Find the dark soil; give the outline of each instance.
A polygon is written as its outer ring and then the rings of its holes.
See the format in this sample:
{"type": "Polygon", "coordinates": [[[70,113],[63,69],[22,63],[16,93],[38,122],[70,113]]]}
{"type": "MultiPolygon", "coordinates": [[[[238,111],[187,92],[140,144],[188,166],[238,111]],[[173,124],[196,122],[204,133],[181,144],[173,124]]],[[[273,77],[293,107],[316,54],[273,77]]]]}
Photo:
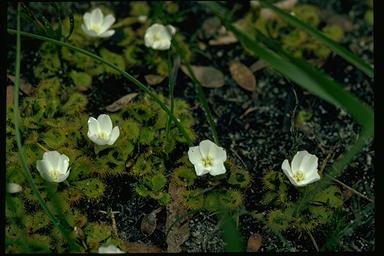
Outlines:
{"type": "MultiPolygon", "coordinates": [[[[226,75],[224,87],[216,89],[204,89],[217,129],[221,145],[227,150],[229,157],[248,169],[252,176],[252,185],[246,193],[245,207],[250,211],[264,212],[268,209],[260,203],[263,192],[261,179],[267,170],[281,170],[281,162],[299,150],[307,150],[318,157],[320,167],[329,153],[334,149],[335,157],[328,162],[328,167],[356,138],[360,130],[359,125],[354,122],[349,115],[307,92],[270,69],[264,69],[256,73],[257,89],[255,93],[247,92],[236,85],[229,75],[228,63],[235,58],[248,65],[256,61],[243,54],[242,46],[237,45],[209,47],[207,53],[211,59],[200,56],[192,64],[210,65],[219,69],[226,75]],[[307,124],[307,132],[294,127],[292,120],[301,109],[312,113],[312,118],[307,124]],[[250,108],[256,109],[245,116],[245,111],[250,108]]],[[[155,232],[148,237],[140,232],[140,225],[143,215],[157,208],[156,202],[137,196],[134,192],[129,177],[125,177],[111,179],[104,198],[96,204],[84,204],[88,209],[90,219],[111,223],[110,219],[100,212],[109,208],[121,212],[115,215],[119,236],[124,240],[158,246],[166,250],[164,229],[165,217],[165,208],[158,215],[158,226],[155,232]]],[[[342,41],[343,45],[361,57],[369,63],[373,63],[373,47],[372,28],[367,26],[363,19],[366,4],[356,0],[342,1],[323,1],[307,0],[299,2],[306,2],[330,9],[337,13],[347,15],[354,22],[355,30],[347,34],[342,41]]],[[[373,81],[341,58],[334,55],[327,59],[322,69],[360,99],[372,107],[374,100],[373,81]]],[[[189,222],[191,236],[182,248],[188,252],[223,252],[223,244],[215,216],[202,212],[193,216],[189,222]]],[[[296,234],[285,234],[290,243],[285,244],[262,224],[250,217],[242,216],[240,220],[240,228],[245,241],[251,234],[258,233],[263,237],[263,244],[260,251],[316,251],[309,237],[305,235],[298,239],[296,234]]],[[[375,184],[373,163],[374,153],[373,146],[369,145],[347,168],[339,180],[367,196],[372,196],[375,184]]],[[[124,95],[138,90],[122,79],[118,82],[101,77],[89,92],[89,114],[104,112],[104,107],[124,95]],[[119,84],[119,87],[110,87],[111,84],[119,84]]],[[[186,100],[191,104],[194,116],[197,121],[195,127],[199,140],[212,139],[206,117],[196,98],[196,93],[189,79],[180,71],[175,88],[175,96],[186,100]]],[[[356,228],[341,240],[341,250],[350,251],[374,251],[374,219],[356,228]]],[[[33,40],[23,40],[25,46],[33,50],[24,52],[22,74],[28,79],[33,77],[30,66],[34,59],[34,51],[39,43],[33,40]]],[[[354,219],[358,201],[361,210],[368,202],[354,194],[344,205],[341,213],[354,219]]],[[[127,8],[127,3],[107,3],[121,16],[127,8]]],[[[82,12],[90,7],[88,3],[76,3],[69,6],[75,12],[82,12]]],[[[320,247],[326,242],[326,233],[319,232],[312,234],[320,247]]],[[[195,33],[199,25],[180,27],[182,33],[195,33]]],[[[188,4],[184,4],[202,21],[209,15],[206,13],[200,14],[188,4]]],[[[157,85],[156,89],[168,96],[166,83],[157,85]]],[[[8,54],[9,70],[13,70],[14,55],[8,54]]],[[[138,71],[139,80],[143,81],[142,76],[146,74],[144,70],[138,71]]],[[[14,52],[14,47],[10,44],[9,54],[14,52]]],[[[8,40],[13,42],[13,37],[8,40]]]]}

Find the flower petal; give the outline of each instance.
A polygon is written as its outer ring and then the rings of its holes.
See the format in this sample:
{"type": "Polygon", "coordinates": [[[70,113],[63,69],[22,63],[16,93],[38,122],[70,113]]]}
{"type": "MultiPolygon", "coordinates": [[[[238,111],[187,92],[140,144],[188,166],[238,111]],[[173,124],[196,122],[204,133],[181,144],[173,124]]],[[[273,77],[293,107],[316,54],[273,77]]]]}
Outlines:
{"type": "Polygon", "coordinates": [[[292,185],[297,186],[297,182],[296,181],[293,177],[293,174],[290,166],[289,165],[289,161],[286,159],[285,159],[282,164],[282,167],[281,167],[284,173],[288,178],[292,185]]]}
{"type": "Polygon", "coordinates": [[[99,37],[106,38],[111,36],[114,35],[115,31],[116,30],[109,30],[107,31],[106,31],[98,35],[99,37]]]}
{"type": "Polygon", "coordinates": [[[50,170],[51,170],[50,163],[49,163],[45,160],[37,160],[36,166],[38,171],[44,180],[51,182],[53,181],[49,174],[50,170]]]}
{"type": "Polygon", "coordinates": [[[61,154],[60,159],[59,167],[59,171],[64,174],[65,173],[67,172],[69,165],[69,159],[65,154],[61,154]]]}
{"type": "Polygon", "coordinates": [[[91,14],[88,12],[87,12],[83,15],[83,19],[85,26],[87,29],[87,31],[90,26],[90,24],[91,14]]]}
{"type": "Polygon", "coordinates": [[[99,123],[95,118],[91,117],[88,120],[88,137],[98,134],[100,131],[99,123]]]}
{"type": "Polygon", "coordinates": [[[59,176],[55,182],[59,183],[60,182],[64,182],[62,181],[66,180],[70,173],[70,169],[67,170],[67,171],[60,176],[59,176]]]}
{"type": "Polygon", "coordinates": [[[91,25],[100,26],[102,25],[104,15],[103,14],[99,8],[95,8],[97,9],[94,9],[91,13],[90,21],[91,25]]]}
{"type": "Polygon", "coordinates": [[[215,147],[212,147],[210,153],[214,160],[214,164],[222,163],[227,160],[227,154],[225,150],[221,147],[215,145],[215,147]]]}
{"type": "Polygon", "coordinates": [[[317,181],[320,180],[320,176],[317,174],[316,174],[311,177],[305,177],[307,178],[303,180],[299,182],[298,182],[296,186],[300,187],[305,186],[312,183],[317,181]]]}
{"type": "Polygon", "coordinates": [[[171,25],[167,25],[166,27],[171,36],[175,34],[176,32],[176,28],[171,25]]]}
{"type": "Polygon", "coordinates": [[[188,151],[188,155],[189,161],[193,164],[197,164],[202,162],[202,157],[200,153],[199,146],[193,146],[195,147],[190,147],[188,151]]]}
{"type": "Polygon", "coordinates": [[[92,30],[88,30],[84,24],[81,24],[81,27],[85,34],[91,37],[96,37],[97,35],[97,33],[96,32],[92,30]]]}
{"type": "Polygon", "coordinates": [[[53,169],[59,169],[60,160],[61,154],[59,152],[55,151],[48,151],[43,154],[43,160],[49,163],[50,167],[48,171],[51,171],[53,169]]]}
{"type": "Polygon", "coordinates": [[[309,175],[313,173],[317,173],[318,162],[318,158],[315,155],[311,154],[306,154],[308,155],[305,155],[300,165],[300,170],[304,172],[307,175],[309,175]]]}
{"type": "Polygon", "coordinates": [[[203,158],[207,156],[207,155],[211,155],[212,157],[212,153],[216,146],[212,141],[208,140],[204,140],[200,142],[199,147],[199,148],[201,155],[203,158]]]}
{"type": "Polygon", "coordinates": [[[115,21],[116,20],[114,16],[110,14],[106,16],[105,17],[102,24],[101,29],[102,27],[101,31],[104,32],[108,30],[115,21]]]}
{"type": "Polygon", "coordinates": [[[225,167],[223,162],[219,163],[214,165],[209,173],[213,176],[220,175],[220,174],[224,174],[226,171],[225,167]]]}
{"type": "Polygon", "coordinates": [[[110,134],[112,130],[112,123],[111,119],[108,115],[104,114],[101,114],[97,119],[99,125],[100,131],[102,131],[108,134],[110,134]]]}
{"type": "Polygon", "coordinates": [[[110,135],[110,137],[107,144],[109,145],[113,145],[115,141],[116,141],[120,134],[119,127],[117,126],[115,127],[114,127],[110,135]]]}
{"type": "Polygon", "coordinates": [[[204,168],[204,166],[200,163],[196,163],[198,164],[194,164],[195,170],[197,176],[201,176],[206,174],[210,171],[208,169],[204,168]]]}
{"type": "Polygon", "coordinates": [[[291,169],[293,173],[294,172],[300,170],[300,165],[303,159],[308,153],[308,152],[304,150],[305,151],[298,151],[293,158],[291,165],[291,169]]]}

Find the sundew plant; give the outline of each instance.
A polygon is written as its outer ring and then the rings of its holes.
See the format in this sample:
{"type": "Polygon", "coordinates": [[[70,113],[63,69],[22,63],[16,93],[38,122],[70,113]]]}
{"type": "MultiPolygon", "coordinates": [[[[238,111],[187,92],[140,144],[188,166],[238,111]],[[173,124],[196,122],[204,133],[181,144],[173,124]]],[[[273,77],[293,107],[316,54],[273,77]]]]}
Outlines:
{"type": "Polygon", "coordinates": [[[48,2],[8,2],[7,11],[6,165],[5,180],[5,253],[102,253],[189,252],[375,251],[373,139],[374,134],[373,91],[373,1],[353,1],[347,6],[337,1],[282,0],[278,1],[263,0],[238,3],[206,1],[48,2]]]}

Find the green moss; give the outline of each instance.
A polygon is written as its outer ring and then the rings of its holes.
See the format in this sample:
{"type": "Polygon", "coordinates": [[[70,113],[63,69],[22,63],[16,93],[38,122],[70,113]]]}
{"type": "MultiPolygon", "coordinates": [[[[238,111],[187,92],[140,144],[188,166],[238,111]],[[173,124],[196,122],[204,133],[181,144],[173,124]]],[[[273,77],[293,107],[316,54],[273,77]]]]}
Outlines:
{"type": "Polygon", "coordinates": [[[193,168],[184,166],[180,166],[174,170],[173,175],[176,183],[181,186],[192,186],[197,178],[197,176],[193,168]]]}
{"type": "Polygon", "coordinates": [[[60,60],[58,55],[58,51],[56,45],[53,44],[48,42],[44,42],[40,47],[39,52],[40,59],[40,63],[34,67],[33,72],[35,77],[39,79],[45,79],[51,77],[55,75],[62,69],[60,60]]]}
{"type": "Polygon", "coordinates": [[[97,199],[103,196],[103,194],[105,190],[105,186],[103,182],[100,179],[96,178],[92,178],[88,179],[75,182],[74,185],[77,188],[89,199],[97,199]]]}
{"type": "Polygon", "coordinates": [[[102,224],[91,222],[83,229],[84,233],[86,237],[86,242],[90,249],[93,250],[97,250],[100,246],[102,241],[106,239],[111,236],[111,230],[109,226],[102,224]]]}
{"type": "Polygon", "coordinates": [[[78,90],[84,91],[90,88],[92,84],[92,77],[88,74],[84,72],[71,71],[69,75],[69,76],[72,80],[78,90]]]}
{"type": "Polygon", "coordinates": [[[129,3],[131,8],[130,11],[130,15],[133,16],[137,17],[138,16],[145,15],[143,16],[148,16],[150,8],[146,2],[134,1],[129,3]]]}
{"type": "Polygon", "coordinates": [[[149,196],[156,200],[157,200],[160,205],[165,205],[170,203],[171,201],[171,197],[168,193],[160,191],[155,191],[157,192],[152,191],[150,193],[149,191],[149,196]]]}
{"type": "Polygon", "coordinates": [[[267,222],[268,226],[272,231],[277,232],[281,232],[287,229],[289,226],[291,218],[290,214],[281,210],[272,210],[274,211],[270,211],[267,216],[267,222]]]}
{"type": "Polygon", "coordinates": [[[66,138],[65,134],[63,130],[57,129],[53,128],[55,129],[51,129],[44,133],[42,137],[43,142],[50,148],[57,148],[61,146],[65,143],[66,139],[66,138]]]}
{"type": "Polygon", "coordinates": [[[147,158],[145,155],[141,154],[138,158],[135,163],[131,169],[131,174],[134,176],[138,177],[147,175],[151,173],[152,169],[152,163],[151,159],[147,158]]]}
{"type": "Polygon", "coordinates": [[[337,42],[340,42],[344,35],[344,31],[343,30],[340,26],[332,24],[333,25],[328,25],[326,26],[322,29],[325,34],[332,39],[337,42]]]}
{"type": "Polygon", "coordinates": [[[320,18],[318,12],[318,11],[315,6],[306,4],[299,4],[301,5],[297,5],[292,8],[292,11],[297,17],[299,19],[305,23],[314,27],[316,27],[318,26],[320,22],[320,18]]]}
{"type": "Polygon", "coordinates": [[[364,19],[369,26],[373,26],[374,22],[374,14],[373,9],[368,9],[370,10],[367,10],[364,16],[364,19]]]}
{"type": "Polygon", "coordinates": [[[88,102],[87,97],[80,93],[74,93],[72,94],[71,94],[68,100],[61,108],[61,112],[64,114],[69,115],[73,115],[78,113],[84,110],[88,102]]]}
{"type": "Polygon", "coordinates": [[[144,127],[140,132],[139,143],[145,145],[150,145],[153,141],[156,135],[154,129],[150,127],[144,127]]]}
{"type": "Polygon", "coordinates": [[[50,225],[50,221],[49,219],[43,211],[39,211],[35,213],[34,213],[31,215],[27,215],[25,219],[26,220],[25,224],[28,231],[28,232],[33,233],[43,228],[49,227],[47,226],[50,225]]]}
{"type": "Polygon", "coordinates": [[[12,205],[7,202],[5,205],[5,214],[7,218],[16,218],[22,216],[24,216],[25,211],[24,208],[24,204],[22,199],[18,197],[11,197],[10,200],[12,200],[14,207],[12,207],[10,206],[12,205]]]}
{"type": "Polygon", "coordinates": [[[162,174],[158,173],[160,174],[154,174],[156,175],[152,176],[150,180],[151,188],[154,191],[161,191],[159,190],[163,189],[167,182],[167,178],[162,174]]]}
{"type": "Polygon", "coordinates": [[[228,183],[232,185],[238,186],[241,188],[245,188],[249,187],[251,183],[251,179],[250,174],[246,171],[244,170],[232,169],[231,172],[229,179],[228,178],[228,183]]]}
{"type": "MultiPolygon", "coordinates": [[[[125,63],[124,59],[121,55],[110,51],[105,48],[101,48],[99,52],[100,56],[105,60],[115,65],[122,70],[125,70],[125,63]]],[[[105,70],[107,73],[115,75],[119,75],[120,73],[117,71],[109,67],[106,67],[105,70]]]]}
{"type": "Polygon", "coordinates": [[[195,189],[193,190],[185,190],[182,194],[182,203],[184,207],[190,210],[195,210],[203,208],[204,204],[204,198],[203,189],[195,189]]]}
{"type": "Polygon", "coordinates": [[[218,198],[220,201],[221,205],[225,207],[226,208],[235,209],[233,208],[238,208],[242,203],[243,202],[242,195],[239,191],[233,190],[227,190],[220,193],[218,198]]]}

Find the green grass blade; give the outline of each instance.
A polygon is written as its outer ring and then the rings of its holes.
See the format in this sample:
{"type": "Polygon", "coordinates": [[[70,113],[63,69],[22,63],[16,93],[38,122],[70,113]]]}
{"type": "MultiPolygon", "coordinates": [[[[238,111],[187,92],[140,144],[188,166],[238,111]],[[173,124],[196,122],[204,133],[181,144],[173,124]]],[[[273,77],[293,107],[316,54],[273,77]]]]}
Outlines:
{"type": "Polygon", "coordinates": [[[349,62],[362,71],[367,75],[372,78],[374,74],[373,68],[360,58],[349,51],[328,37],[322,32],[303,22],[294,16],[266,1],[260,1],[261,4],[270,9],[285,20],[292,25],[297,27],[303,30],[325,45],[331,49],[337,54],[349,62]]]}
{"type": "Polygon", "coordinates": [[[214,2],[201,2],[201,4],[207,7],[222,20],[226,27],[231,30],[241,43],[250,50],[257,55],[268,62],[274,69],[315,95],[344,110],[350,114],[357,121],[362,125],[366,127],[373,123],[373,112],[371,108],[358,100],[355,96],[343,89],[340,85],[327,75],[314,68],[303,60],[300,60],[292,57],[288,60],[275,52],[266,48],[230,24],[226,17],[226,13],[224,8],[214,2]]]}
{"type": "Polygon", "coordinates": [[[20,77],[20,66],[21,58],[20,54],[21,50],[21,43],[20,34],[21,36],[20,27],[20,3],[18,3],[17,19],[16,42],[16,65],[15,76],[14,97],[13,122],[14,120],[16,142],[18,149],[19,156],[22,163],[22,167],[23,173],[27,181],[31,187],[33,193],[36,197],[38,202],[53,224],[53,225],[57,226],[67,240],[70,244],[71,248],[76,248],[76,243],[70,238],[69,233],[65,226],[54,216],[47,206],[45,202],[41,196],[34,182],[29,169],[27,161],[22,149],[21,134],[20,135],[19,124],[20,117],[19,108],[19,99],[20,77]]]}
{"type": "Polygon", "coordinates": [[[174,42],[174,44],[178,53],[181,57],[183,62],[186,66],[189,73],[197,95],[197,98],[200,103],[207,118],[208,123],[215,143],[220,146],[220,143],[215,123],[213,120],[212,114],[209,107],[208,102],[205,96],[204,92],[200,83],[195,76],[190,64],[184,57],[179,46],[178,46],[176,42],[174,42]]]}
{"type": "MultiPolygon", "coordinates": [[[[67,43],[43,36],[25,32],[20,31],[20,35],[36,39],[45,41],[68,48],[75,51],[90,57],[98,61],[119,72],[123,76],[133,83],[146,93],[172,118],[179,130],[186,140],[187,144],[192,147],[193,143],[192,140],[180,123],[177,119],[172,113],[170,109],[168,108],[164,102],[162,102],[155,92],[143,84],[138,80],[131,75],[126,72],[110,62],[105,60],[99,56],[83,49],[79,48],[67,43]]],[[[7,32],[11,34],[16,34],[17,31],[13,29],[7,29],[7,32]]]]}

